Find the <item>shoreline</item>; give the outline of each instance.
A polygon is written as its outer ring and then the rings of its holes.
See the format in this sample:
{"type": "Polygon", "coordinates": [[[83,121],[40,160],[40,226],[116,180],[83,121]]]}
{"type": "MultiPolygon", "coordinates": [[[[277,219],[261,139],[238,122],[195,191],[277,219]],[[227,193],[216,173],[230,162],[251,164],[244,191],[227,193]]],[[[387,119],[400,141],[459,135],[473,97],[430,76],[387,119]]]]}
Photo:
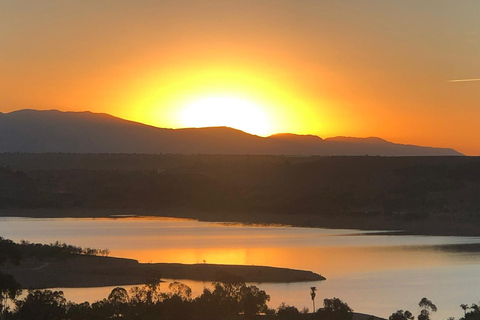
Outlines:
{"type": "Polygon", "coordinates": [[[236,218],[235,213],[228,214],[201,212],[190,210],[180,210],[175,208],[153,212],[141,209],[122,209],[76,208],[54,209],[50,208],[34,209],[20,209],[16,208],[8,209],[0,209],[0,217],[11,218],[84,218],[93,219],[97,218],[114,219],[141,218],[154,218],[179,219],[224,224],[234,224],[250,226],[316,228],[333,229],[346,229],[364,231],[369,231],[368,235],[408,235],[431,236],[480,236],[480,229],[465,222],[457,220],[447,221],[435,217],[427,219],[407,221],[378,217],[369,219],[354,217],[348,218],[344,217],[307,215],[292,215],[279,214],[275,215],[271,214],[253,213],[248,214],[247,219],[236,218]]]}

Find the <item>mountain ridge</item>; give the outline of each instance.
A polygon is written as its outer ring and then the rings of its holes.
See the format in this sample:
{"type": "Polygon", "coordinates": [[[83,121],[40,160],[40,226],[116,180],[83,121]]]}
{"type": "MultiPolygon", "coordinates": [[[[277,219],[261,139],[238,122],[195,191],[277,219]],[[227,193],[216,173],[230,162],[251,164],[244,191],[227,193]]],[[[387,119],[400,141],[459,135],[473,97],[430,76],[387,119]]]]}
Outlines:
{"type": "Polygon", "coordinates": [[[86,111],[80,112],[65,112],[53,109],[47,110],[24,109],[6,113],[0,113],[0,152],[31,152],[36,153],[55,152],[78,153],[138,153],[215,154],[296,155],[300,156],[319,155],[327,156],[336,155],[422,156],[438,156],[453,155],[458,156],[463,155],[451,148],[437,148],[393,143],[378,137],[357,138],[353,137],[341,137],[324,138],[314,135],[303,135],[288,133],[282,133],[264,137],[250,134],[237,129],[226,127],[190,128],[173,129],[157,127],[116,117],[109,114],[86,111]]]}

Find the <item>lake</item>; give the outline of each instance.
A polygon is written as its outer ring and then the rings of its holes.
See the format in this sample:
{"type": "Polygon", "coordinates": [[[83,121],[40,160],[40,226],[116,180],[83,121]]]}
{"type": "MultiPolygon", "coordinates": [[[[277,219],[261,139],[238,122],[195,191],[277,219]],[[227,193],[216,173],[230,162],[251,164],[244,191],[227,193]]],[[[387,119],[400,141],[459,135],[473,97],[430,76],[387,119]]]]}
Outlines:
{"type": "MultiPolygon", "coordinates": [[[[301,309],[305,306],[311,309],[310,286],[317,286],[317,306],[321,305],[323,299],[337,297],[348,303],[355,311],[386,317],[398,309],[409,310],[416,315],[419,311],[418,303],[422,297],[427,297],[437,305],[439,311],[433,315],[432,319],[444,319],[450,316],[458,318],[464,315],[459,305],[463,303],[480,303],[480,252],[467,244],[480,244],[480,237],[403,236],[352,230],[289,227],[283,226],[249,226],[233,224],[201,222],[190,220],[147,217],[79,219],[69,218],[43,219],[10,217],[0,219],[0,236],[17,241],[24,239],[32,242],[51,243],[57,241],[87,247],[108,248],[113,256],[137,259],[141,262],[165,262],[264,265],[310,270],[327,277],[326,281],[317,282],[282,284],[261,283],[256,285],[272,296],[269,306],[276,308],[282,301],[301,309]]],[[[92,301],[106,297],[112,288],[63,288],[67,299],[78,302],[87,300],[92,301]]],[[[193,287],[194,294],[199,293],[210,283],[190,281],[181,281],[193,287]]]]}

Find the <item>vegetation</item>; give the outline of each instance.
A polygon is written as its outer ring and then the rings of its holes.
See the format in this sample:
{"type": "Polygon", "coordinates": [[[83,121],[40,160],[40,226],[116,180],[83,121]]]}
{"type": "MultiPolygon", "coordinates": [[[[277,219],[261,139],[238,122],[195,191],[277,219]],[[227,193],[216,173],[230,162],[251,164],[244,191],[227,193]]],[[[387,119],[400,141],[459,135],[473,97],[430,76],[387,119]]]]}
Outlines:
{"type": "Polygon", "coordinates": [[[16,297],[21,294],[21,288],[20,284],[16,281],[12,275],[0,272],[0,316],[9,311],[8,310],[9,301],[14,301],[16,297]]]}
{"type": "Polygon", "coordinates": [[[393,312],[392,314],[389,318],[389,320],[412,320],[415,318],[411,312],[407,310],[405,311],[401,310],[397,310],[394,314],[393,312]]]}
{"type": "Polygon", "coordinates": [[[418,317],[418,320],[429,320],[430,318],[430,313],[432,312],[436,312],[437,310],[437,308],[435,304],[430,300],[424,297],[421,300],[419,303],[419,307],[423,308],[422,309],[418,317]]]}
{"type": "MultiPolygon", "coordinates": [[[[23,298],[14,300],[14,308],[3,312],[4,318],[14,320],[81,320],[92,319],[96,320],[105,319],[173,319],[177,320],[188,319],[208,320],[249,319],[277,319],[292,320],[310,319],[312,315],[305,309],[300,312],[294,307],[283,304],[276,310],[268,309],[266,304],[269,300],[269,295],[255,286],[247,286],[244,282],[213,283],[213,290],[205,288],[202,294],[195,298],[191,298],[191,288],[177,281],[169,285],[169,293],[160,291],[160,282],[154,280],[141,287],[134,287],[129,291],[119,287],[113,289],[107,298],[91,304],[87,302],[78,304],[66,300],[62,291],[40,290],[29,290],[27,295],[23,298]]],[[[316,315],[317,320],[349,320],[352,316],[352,310],[339,299],[325,299],[324,308],[319,309],[316,315]]]]}
{"type": "Polygon", "coordinates": [[[353,316],[353,309],[350,308],[347,303],[344,302],[337,298],[331,299],[324,299],[324,308],[318,309],[318,314],[320,319],[329,320],[351,320],[353,316]]]}
{"type": "Polygon", "coordinates": [[[98,256],[96,255],[109,256],[109,250],[107,249],[84,248],[64,243],[57,242],[50,244],[31,243],[27,241],[23,240],[19,243],[16,243],[10,240],[0,237],[0,265],[8,261],[12,262],[14,264],[18,264],[23,259],[27,259],[35,257],[36,259],[41,260],[47,258],[65,258],[77,255],[98,256]]]}
{"type": "MultiPolygon", "coordinates": [[[[418,305],[421,309],[420,313],[417,318],[419,320],[429,320],[430,318],[430,313],[432,312],[436,312],[437,308],[435,304],[430,300],[425,297],[420,300],[420,301],[418,305]]],[[[411,312],[407,310],[406,311],[400,310],[398,310],[389,317],[389,320],[414,320],[415,318],[411,312]]]]}
{"type": "Polygon", "coordinates": [[[469,306],[466,304],[461,304],[460,306],[464,311],[464,317],[459,320],[480,320],[480,306],[476,305],[478,304],[473,304],[470,306],[469,306]],[[466,311],[470,309],[470,311],[466,311]]]}

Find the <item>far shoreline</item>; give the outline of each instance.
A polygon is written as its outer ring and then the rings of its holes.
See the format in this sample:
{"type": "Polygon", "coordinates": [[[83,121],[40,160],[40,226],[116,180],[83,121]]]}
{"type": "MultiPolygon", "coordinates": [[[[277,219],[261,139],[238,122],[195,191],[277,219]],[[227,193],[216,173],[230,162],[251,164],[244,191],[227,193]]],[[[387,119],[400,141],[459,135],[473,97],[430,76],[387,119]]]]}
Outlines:
{"type": "Polygon", "coordinates": [[[480,236],[480,230],[474,226],[462,221],[445,221],[431,218],[407,221],[382,217],[372,217],[368,219],[351,216],[350,217],[320,216],[306,214],[293,216],[284,214],[272,214],[258,213],[242,214],[242,219],[236,217],[235,213],[229,214],[224,214],[217,212],[202,212],[191,210],[180,210],[175,208],[152,211],[143,209],[81,208],[42,208],[36,209],[2,208],[0,212],[0,217],[9,218],[92,218],[120,219],[131,218],[166,218],[225,224],[235,224],[248,226],[318,228],[329,229],[345,229],[369,232],[369,235],[408,235],[431,236],[480,236]]]}

